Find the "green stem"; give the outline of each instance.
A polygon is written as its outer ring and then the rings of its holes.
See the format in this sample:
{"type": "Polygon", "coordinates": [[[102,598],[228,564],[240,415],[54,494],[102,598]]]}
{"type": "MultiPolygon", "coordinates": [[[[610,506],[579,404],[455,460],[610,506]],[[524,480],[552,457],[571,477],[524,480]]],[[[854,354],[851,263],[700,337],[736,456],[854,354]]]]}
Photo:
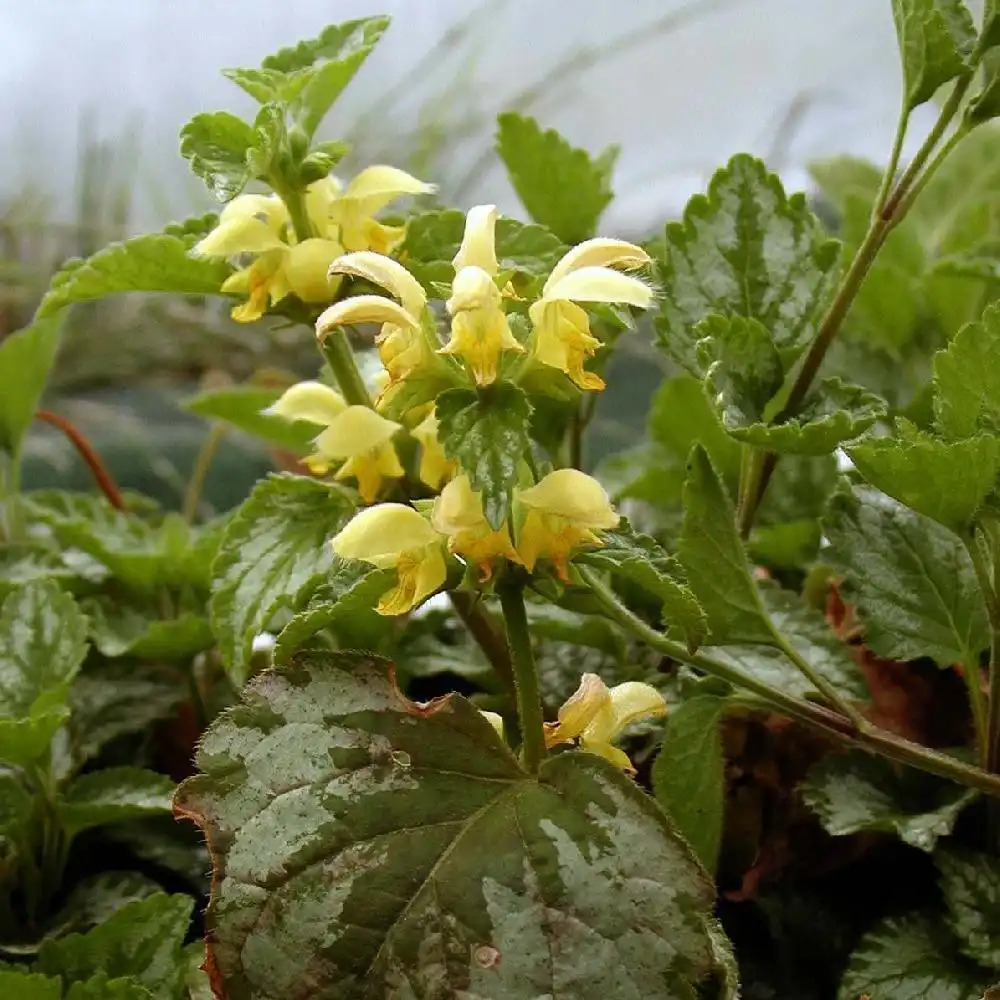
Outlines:
{"type": "Polygon", "coordinates": [[[221,422],[212,425],[199,451],[187,485],[182,506],[182,515],[186,523],[193,524],[196,519],[199,505],[209,470],[221,444],[229,431],[221,422]]]}
{"type": "Polygon", "coordinates": [[[620,603],[611,590],[590,570],[577,567],[578,572],[610,616],[634,636],[670,658],[685,663],[755,694],[773,709],[823,732],[842,745],[880,755],[954,781],[993,796],[1000,797],[1000,777],[942,753],[911,742],[866,723],[860,728],[850,719],[829,710],[822,706],[794,697],[704,653],[690,653],[685,646],[671,640],[653,628],[620,603]]]}
{"type": "Polygon", "coordinates": [[[24,532],[24,527],[20,502],[20,481],[21,471],[20,454],[16,452],[13,456],[0,454],[0,498],[2,502],[3,524],[3,539],[9,543],[20,541],[24,532]]]}
{"type": "Polygon", "coordinates": [[[344,328],[336,327],[328,330],[318,337],[319,346],[336,380],[342,394],[349,405],[373,406],[372,400],[356,362],[344,328]]]}
{"type": "Polygon", "coordinates": [[[546,755],[542,708],[536,666],[534,659],[523,596],[523,586],[517,582],[506,582],[498,588],[511,656],[516,688],[518,714],[522,737],[522,760],[528,771],[535,774],[546,755]]]}
{"type": "Polygon", "coordinates": [[[893,145],[885,172],[884,172],[880,189],[874,205],[874,217],[879,215],[889,197],[896,176],[911,113],[904,100],[901,106],[900,113],[895,133],[893,145]]]}
{"type": "Polygon", "coordinates": [[[275,178],[270,178],[270,185],[286,205],[297,241],[302,242],[316,235],[309,219],[305,206],[304,192],[288,187],[275,178]]]}
{"type": "MultiPolygon", "coordinates": [[[[991,643],[989,670],[987,716],[985,739],[984,766],[991,772],[996,772],[1000,763],[1000,597],[997,593],[994,575],[990,570],[977,535],[964,538],[986,606],[990,625],[991,643]]],[[[968,664],[967,672],[977,664],[968,664]]]]}
{"type": "Polygon", "coordinates": [[[464,591],[451,591],[449,595],[454,610],[486,657],[503,685],[512,697],[516,697],[516,687],[510,652],[502,631],[497,628],[492,616],[485,608],[477,596],[464,591]]]}

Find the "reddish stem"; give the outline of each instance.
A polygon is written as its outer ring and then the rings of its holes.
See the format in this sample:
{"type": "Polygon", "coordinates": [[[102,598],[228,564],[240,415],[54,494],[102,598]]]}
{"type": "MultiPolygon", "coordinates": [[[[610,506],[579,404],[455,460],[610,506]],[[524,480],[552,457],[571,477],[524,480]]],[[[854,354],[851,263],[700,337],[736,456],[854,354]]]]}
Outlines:
{"type": "Polygon", "coordinates": [[[50,424],[61,430],[74,446],[90,470],[97,484],[111,505],[119,510],[125,511],[125,504],[120,490],[101,459],[81,431],[67,419],[49,410],[41,409],[34,414],[36,419],[50,424]]]}

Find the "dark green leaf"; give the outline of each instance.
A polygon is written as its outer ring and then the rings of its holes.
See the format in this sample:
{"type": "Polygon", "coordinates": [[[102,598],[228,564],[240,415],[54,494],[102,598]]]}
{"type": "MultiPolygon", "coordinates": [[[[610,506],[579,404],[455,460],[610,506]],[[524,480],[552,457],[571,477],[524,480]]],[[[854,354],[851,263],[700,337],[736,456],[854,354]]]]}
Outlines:
{"type": "Polygon", "coordinates": [[[982,88],[970,101],[966,111],[966,118],[971,125],[975,126],[1000,116],[1000,54],[994,49],[985,53],[982,63],[982,88]]]}
{"type": "Polygon", "coordinates": [[[934,358],[934,407],[936,427],[942,435],[951,439],[968,438],[982,431],[993,436],[1000,435],[1000,371],[995,361],[1000,354],[1000,305],[993,305],[985,311],[981,322],[968,325],[956,335],[946,349],[937,353],[934,358]]]}
{"type": "Polygon", "coordinates": [[[660,346],[667,355],[694,374],[701,374],[696,349],[698,324],[711,314],[740,315],[762,322],[786,363],[813,337],[819,314],[838,275],[839,245],[825,234],[800,193],[787,198],[779,181],[760,161],[741,154],[714,175],[707,196],[697,195],[688,203],[682,222],[668,224],[663,245],[652,248],[663,292],[656,324],[660,346]]]}
{"type": "Polygon", "coordinates": [[[855,607],[866,629],[866,644],[882,657],[905,661],[929,656],[942,665],[978,663],[979,653],[990,644],[986,608],[968,552],[956,536],[923,516],[866,492],[853,493],[845,489],[834,495],[823,527],[831,546],[824,556],[845,581],[845,596],[855,607]]]}
{"type": "Polygon", "coordinates": [[[689,649],[693,652],[705,638],[707,631],[705,616],[686,581],[683,566],[650,536],[635,533],[624,519],[617,529],[602,534],[602,547],[579,554],[574,561],[608,571],[612,574],[632,581],[661,601],[661,616],[665,623],[682,634],[689,649]]]}
{"type": "Polygon", "coordinates": [[[876,1000],[977,1000],[994,978],[993,974],[963,959],[956,951],[954,941],[933,915],[912,915],[884,919],[865,935],[852,955],[838,994],[838,1000],[856,1000],[865,994],[876,1000]]]}
{"type": "Polygon", "coordinates": [[[901,421],[896,422],[903,434],[895,437],[871,439],[849,449],[848,453],[861,474],[877,488],[909,507],[960,533],[964,531],[994,487],[1000,467],[1000,438],[983,435],[954,442],[945,442],[913,428],[900,427],[901,421]]]}
{"type": "Polygon", "coordinates": [[[984,7],[981,36],[984,48],[993,47],[1000,44],[1000,0],[986,0],[984,7]]]}
{"type": "Polygon", "coordinates": [[[711,936],[714,888],[654,803],[618,771],[595,755],[567,752],[546,761],[537,777],[527,775],[477,710],[457,695],[424,707],[407,702],[390,681],[388,664],[358,656],[303,654],[285,668],[258,677],[244,691],[242,704],[213,723],[201,745],[197,762],[205,774],[186,781],[177,795],[177,810],[204,827],[217,869],[206,921],[217,984],[231,1000],[297,996],[376,1000],[404,990],[415,996],[488,996],[496,1000],[521,1000],[527,993],[589,1000],[646,997],[691,1000],[709,977],[723,978],[720,949],[711,936]]]}
{"type": "Polygon", "coordinates": [[[182,401],[183,409],[208,419],[220,420],[250,435],[299,455],[307,454],[319,429],[313,424],[301,421],[292,421],[262,413],[275,402],[283,393],[283,388],[246,385],[210,390],[182,401]]]}
{"type": "Polygon", "coordinates": [[[906,106],[909,110],[931,99],[939,88],[954,78],[965,74],[969,67],[968,60],[976,41],[976,31],[970,12],[962,0],[893,0],[893,9],[902,63],[906,106]]]}
{"type": "Polygon", "coordinates": [[[740,441],[765,450],[786,454],[813,455],[830,454],[844,442],[858,438],[887,413],[887,405],[884,400],[856,385],[845,383],[835,376],[822,380],[812,389],[798,413],[787,420],[777,424],[752,423],[747,425],[727,424],[728,432],[740,441]]]}
{"type": "Polygon", "coordinates": [[[531,410],[526,394],[515,386],[500,383],[479,390],[453,389],[442,393],[437,399],[435,412],[439,423],[439,439],[448,458],[458,461],[473,489],[481,493],[485,517],[495,529],[499,529],[508,516],[513,488],[517,480],[519,464],[530,450],[529,425],[531,410]]]}
{"type": "Polygon", "coordinates": [[[38,319],[30,326],[7,336],[0,343],[0,448],[17,461],[23,439],[32,422],[60,344],[63,316],[54,311],[52,315],[38,319]]]}
{"type": "Polygon", "coordinates": [[[700,445],[696,445],[690,457],[688,479],[684,488],[684,522],[678,553],[687,575],[688,584],[707,617],[711,644],[746,642],[774,643],[774,634],[763,609],[757,587],[753,580],[744,549],[735,526],[733,505],[706,452],[700,445]]]}
{"type": "Polygon", "coordinates": [[[84,932],[109,919],[126,904],[144,899],[161,891],[162,887],[154,880],[137,872],[112,871],[86,877],[76,884],[51,922],[46,938],[60,936],[73,932],[84,932]]]}
{"type": "MultiPolygon", "coordinates": [[[[117,844],[148,865],[179,876],[198,893],[206,891],[211,867],[208,853],[200,833],[192,827],[177,822],[170,814],[123,822],[102,831],[102,837],[117,844]]],[[[160,888],[154,881],[154,887],[160,888]]]]}
{"type": "Polygon", "coordinates": [[[607,620],[594,615],[580,613],[549,603],[529,601],[526,606],[529,627],[533,635],[556,642],[568,642],[601,650],[621,660],[624,656],[626,647],[624,637],[617,627],[607,620]]]}
{"type": "Polygon", "coordinates": [[[75,259],[68,261],[54,277],[37,313],[39,318],[48,317],[73,303],[126,292],[171,292],[196,295],[217,293],[230,272],[230,266],[224,260],[191,256],[189,252],[194,240],[164,233],[143,235],[121,242],[112,243],[85,260],[75,259]]]}
{"type": "Polygon", "coordinates": [[[88,773],[78,778],[66,788],[56,806],[56,812],[68,836],[73,836],[86,829],[155,813],[169,812],[174,786],[170,779],[157,773],[132,767],[112,767],[88,773]]]}
{"type": "Polygon", "coordinates": [[[725,801],[725,763],[719,725],[726,703],[725,697],[707,694],[693,697],[671,710],[663,743],[653,766],[652,779],[655,797],[670,816],[705,868],[711,873],[715,872],[722,835],[725,801]]]}
{"type": "Polygon", "coordinates": [[[830,755],[811,769],[806,781],[798,787],[803,800],[818,816],[825,830],[834,837],[863,832],[880,832],[893,834],[911,846],[927,852],[933,852],[939,838],[951,833],[961,810],[977,797],[978,793],[953,782],[908,768],[902,768],[883,758],[860,752],[830,755]]]}
{"type": "Polygon", "coordinates": [[[6,840],[17,843],[23,839],[35,805],[33,794],[28,790],[20,773],[14,770],[5,768],[0,771],[0,846],[6,840]]]}
{"type": "Polygon", "coordinates": [[[99,973],[84,982],[79,981],[72,984],[66,994],[66,1000],[165,1000],[166,994],[157,994],[148,990],[134,977],[124,977],[110,978],[106,973],[99,973]]]}
{"type": "Polygon", "coordinates": [[[574,245],[594,236],[599,218],[613,197],[610,180],[618,150],[614,145],[594,159],[583,149],[574,148],[555,129],[543,130],[535,119],[511,111],[498,115],[497,151],[506,166],[512,186],[532,219],[548,227],[565,243],[574,245]]]}
{"type": "MultiPolygon", "coordinates": [[[[73,934],[57,940],[48,941],[42,946],[36,968],[48,975],[62,975],[67,981],[84,980],[103,972],[110,978],[132,977],[158,1000],[177,1000],[185,970],[182,949],[194,901],[188,896],[158,893],[143,900],[125,905],[109,919],[86,934],[73,934]]],[[[130,993],[114,994],[110,996],[130,997],[130,993]]],[[[106,995],[96,992],[95,999],[106,995]]]]}
{"type": "Polygon", "coordinates": [[[941,874],[940,885],[949,913],[948,923],[955,935],[960,949],[967,957],[992,969],[1000,969],[1000,867],[994,857],[956,847],[940,848],[935,855],[935,862],[941,874]]]}
{"type": "Polygon", "coordinates": [[[213,633],[207,619],[187,611],[172,619],[160,619],[150,610],[102,597],[85,599],[82,606],[90,621],[90,634],[97,649],[104,655],[112,658],[127,655],[137,658],[156,661],[189,660],[199,652],[211,648],[215,642],[213,633]]]}
{"type": "Polygon", "coordinates": [[[273,615],[281,608],[299,609],[323,581],[333,564],[334,557],[329,542],[355,511],[346,492],[306,477],[274,476],[258,484],[251,495],[228,524],[213,569],[213,593],[210,608],[212,622],[230,677],[239,685],[246,680],[252,637],[266,627],[273,615]]]}
{"type": "Polygon", "coordinates": [[[190,161],[191,170],[204,180],[210,191],[219,201],[228,202],[241,192],[251,178],[246,156],[254,141],[253,129],[247,122],[225,111],[196,114],[182,129],[180,135],[180,151],[182,156],[190,161]]]}
{"type": "Polygon", "coordinates": [[[26,972],[4,969],[0,969],[0,994],[13,1000],[61,1000],[63,993],[60,979],[26,972]]]}

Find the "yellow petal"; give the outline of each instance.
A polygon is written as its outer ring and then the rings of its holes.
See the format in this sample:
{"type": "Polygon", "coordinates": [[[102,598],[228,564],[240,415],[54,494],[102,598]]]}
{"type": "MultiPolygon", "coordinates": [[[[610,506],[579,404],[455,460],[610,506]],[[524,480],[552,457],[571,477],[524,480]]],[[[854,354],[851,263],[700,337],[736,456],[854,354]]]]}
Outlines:
{"type": "Polygon", "coordinates": [[[352,519],[332,540],[333,551],[341,557],[365,561],[379,568],[394,567],[402,553],[433,545],[442,546],[444,542],[424,517],[410,506],[396,503],[384,503],[361,510],[352,519]]]}
{"type": "Polygon", "coordinates": [[[452,283],[452,293],[446,304],[447,313],[453,316],[461,311],[490,308],[500,309],[502,299],[501,295],[489,273],[484,269],[476,265],[470,265],[458,271],[452,283]]]}
{"type": "Polygon", "coordinates": [[[447,578],[447,569],[441,544],[437,542],[418,549],[403,552],[396,563],[398,581],[395,587],[383,594],[375,610],[381,615],[399,615],[407,612],[419,604],[443,585],[447,578]]]}
{"type": "Polygon", "coordinates": [[[641,280],[604,267],[585,267],[573,271],[547,287],[543,301],[566,300],[585,302],[623,303],[647,309],[653,300],[653,290],[641,280]]]}
{"type": "Polygon", "coordinates": [[[480,715],[491,725],[501,740],[504,738],[504,725],[502,716],[492,711],[480,710],[480,715]]]}
{"type": "Polygon", "coordinates": [[[352,477],[356,479],[359,492],[366,503],[373,503],[380,492],[383,480],[401,477],[406,473],[399,460],[394,447],[389,441],[369,451],[351,456],[338,471],[335,479],[342,480],[352,477]]]}
{"type": "Polygon", "coordinates": [[[583,242],[569,250],[553,268],[543,288],[543,297],[546,297],[551,286],[557,283],[569,273],[583,267],[609,267],[616,266],[628,269],[640,267],[650,262],[650,257],[641,247],[624,241],[600,238],[595,238],[583,242]]]}
{"type": "Polygon", "coordinates": [[[330,387],[317,381],[302,381],[288,388],[277,401],[262,412],[289,420],[301,420],[324,426],[330,425],[348,406],[341,395],[330,387]]]}
{"type": "Polygon", "coordinates": [[[247,194],[239,196],[231,200],[221,211],[219,221],[225,223],[254,218],[263,219],[275,232],[279,232],[283,226],[289,222],[288,210],[281,198],[276,195],[247,194]]]}
{"type": "Polygon", "coordinates": [[[327,235],[331,220],[331,209],[340,195],[342,188],[339,182],[331,175],[308,186],[305,193],[305,205],[307,215],[315,231],[323,236],[327,235]]]}
{"type": "Polygon", "coordinates": [[[330,274],[344,274],[361,278],[386,289],[397,299],[414,320],[418,321],[426,303],[426,293],[418,281],[401,264],[389,257],[369,251],[361,251],[344,255],[333,261],[330,267],[330,274]]]}
{"type": "Polygon", "coordinates": [[[494,205],[480,205],[470,209],[467,215],[462,243],[453,261],[456,273],[469,266],[481,269],[491,276],[495,276],[499,270],[495,247],[495,224],[500,215],[494,205]]]}
{"type": "Polygon", "coordinates": [[[332,459],[345,459],[371,451],[388,442],[402,426],[382,416],[369,407],[362,405],[350,405],[341,412],[314,441],[317,450],[322,456],[332,459]]]}
{"type": "Polygon", "coordinates": [[[620,517],[614,510],[606,492],[597,480],[576,469],[568,468],[554,471],[546,476],[536,485],[517,494],[520,504],[563,519],[577,526],[593,530],[611,529],[618,524],[620,517]]]}
{"type": "Polygon", "coordinates": [[[316,323],[317,338],[322,342],[332,329],[340,326],[361,323],[378,323],[419,329],[419,325],[404,308],[392,300],[382,296],[372,295],[360,295],[340,301],[321,313],[316,323]]]}
{"type": "Polygon", "coordinates": [[[453,535],[461,532],[490,527],[483,513],[481,494],[472,490],[468,476],[464,473],[457,476],[448,483],[435,501],[431,517],[431,522],[435,529],[444,535],[453,535]]]}
{"type": "Polygon", "coordinates": [[[598,675],[591,673],[586,673],[582,675],[579,687],[559,709],[557,726],[551,728],[547,734],[546,741],[549,746],[564,742],[568,742],[581,736],[597,715],[604,711],[610,711],[611,699],[610,691],[598,675]]]}
{"type": "Polygon", "coordinates": [[[330,263],[342,255],[343,249],[335,240],[311,238],[291,247],[285,257],[282,268],[289,290],[305,303],[329,302],[334,296],[340,279],[331,279],[329,273],[330,263]]]}
{"type": "Polygon", "coordinates": [[[581,748],[588,752],[602,756],[616,766],[630,774],[635,774],[635,769],[625,752],[609,743],[600,742],[583,737],[580,743],[581,748]]]}
{"type": "Polygon", "coordinates": [[[433,490],[440,490],[442,485],[454,475],[457,463],[448,459],[438,437],[438,423],[433,408],[426,418],[411,430],[411,434],[421,445],[422,451],[419,469],[419,479],[433,490]]]}
{"type": "Polygon", "coordinates": [[[645,718],[666,715],[668,710],[667,704],[662,694],[649,684],[631,681],[616,685],[611,690],[611,697],[615,728],[612,734],[612,738],[618,735],[630,724],[640,719],[645,718]]]}
{"type": "Polygon", "coordinates": [[[258,253],[287,246],[264,220],[256,218],[236,220],[220,224],[203,238],[192,250],[195,255],[222,257],[234,256],[243,253],[258,253]]]}
{"type": "Polygon", "coordinates": [[[356,175],[347,186],[342,196],[343,200],[357,202],[364,213],[370,216],[399,197],[433,193],[436,189],[434,185],[428,184],[397,168],[383,165],[374,165],[366,168],[356,175]]]}
{"type": "Polygon", "coordinates": [[[529,316],[535,328],[533,343],[533,355],[538,362],[563,371],[581,388],[587,390],[602,390],[606,384],[599,376],[584,369],[585,362],[594,355],[602,342],[590,334],[589,319],[585,311],[573,302],[541,299],[530,306],[529,316]]]}

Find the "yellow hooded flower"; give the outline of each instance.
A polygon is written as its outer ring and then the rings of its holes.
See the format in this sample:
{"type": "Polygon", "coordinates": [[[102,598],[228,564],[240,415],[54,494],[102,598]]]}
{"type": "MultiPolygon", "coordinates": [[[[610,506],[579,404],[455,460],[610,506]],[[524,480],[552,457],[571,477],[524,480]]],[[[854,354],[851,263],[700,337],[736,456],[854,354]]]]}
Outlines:
{"type": "Polygon", "coordinates": [[[602,545],[598,532],[615,527],[620,520],[602,486],[595,479],[575,469],[569,468],[553,471],[532,488],[515,493],[517,505],[525,512],[517,534],[517,552],[525,567],[531,572],[539,559],[546,558],[552,561],[560,578],[568,581],[567,562],[573,550],[582,545],[602,545]]]}
{"type": "Polygon", "coordinates": [[[521,562],[513,546],[506,521],[497,529],[493,529],[484,516],[480,493],[472,490],[467,474],[461,474],[450,481],[435,500],[430,521],[439,533],[448,537],[449,551],[478,566],[481,582],[487,582],[492,576],[494,559],[505,558],[515,562],[521,562]]]}
{"type": "Polygon", "coordinates": [[[589,316],[576,302],[622,303],[647,309],[652,300],[652,290],[642,281],[615,271],[613,267],[636,268],[648,263],[649,257],[640,247],[625,242],[606,239],[591,239],[572,249],[557,263],[543,287],[542,297],[530,306],[529,315],[534,327],[532,354],[536,361],[565,372],[576,385],[585,390],[602,390],[606,384],[599,376],[584,369],[585,362],[594,355],[601,342],[590,333],[589,316]]]}
{"type": "Polygon", "coordinates": [[[457,470],[459,464],[453,460],[448,459],[438,437],[439,426],[433,407],[430,413],[411,430],[411,436],[420,443],[422,450],[418,475],[421,481],[433,490],[439,491],[444,483],[451,479],[457,470]]]}
{"type": "Polygon", "coordinates": [[[639,682],[626,682],[609,689],[597,674],[584,674],[577,690],[559,710],[557,723],[546,725],[546,745],[550,747],[578,739],[581,748],[604,757],[631,774],[634,770],[626,754],[611,743],[628,725],[642,718],[665,715],[668,708],[663,697],[653,686],[639,682]]]}
{"type": "Polygon", "coordinates": [[[331,388],[319,382],[307,381],[291,386],[265,413],[291,420],[301,420],[325,427],[314,440],[315,452],[302,460],[313,473],[322,474],[338,464],[337,479],[356,478],[358,489],[367,504],[376,498],[384,479],[400,477],[405,474],[390,439],[402,426],[386,419],[368,407],[360,405],[348,406],[341,395],[331,388]]]}
{"type": "Polygon", "coordinates": [[[397,585],[382,595],[376,611],[384,615],[400,615],[416,607],[445,583],[447,576],[444,541],[414,508],[402,504],[386,503],[363,509],[332,540],[333,551],[340,557],[361,560],[381,569],[395,568],[398,576],[397,585]]]}
{"type": "Polygon", "coordinates": [[[513,337],[502,304],[502,298],[494,280],[498,271],[495,247],[495,225],[499,214],[493,205],[473,207],[467,215],[463,241],[453,261],[456,272],[452,285],[452,293],[446,304],[446,309],[451,318],[451,339],[439,353],[459,355],[468,365],[478,385],[490,384],[496,379],[501,353],[505,350],[524,351],[524,347],[513,337]]]}

